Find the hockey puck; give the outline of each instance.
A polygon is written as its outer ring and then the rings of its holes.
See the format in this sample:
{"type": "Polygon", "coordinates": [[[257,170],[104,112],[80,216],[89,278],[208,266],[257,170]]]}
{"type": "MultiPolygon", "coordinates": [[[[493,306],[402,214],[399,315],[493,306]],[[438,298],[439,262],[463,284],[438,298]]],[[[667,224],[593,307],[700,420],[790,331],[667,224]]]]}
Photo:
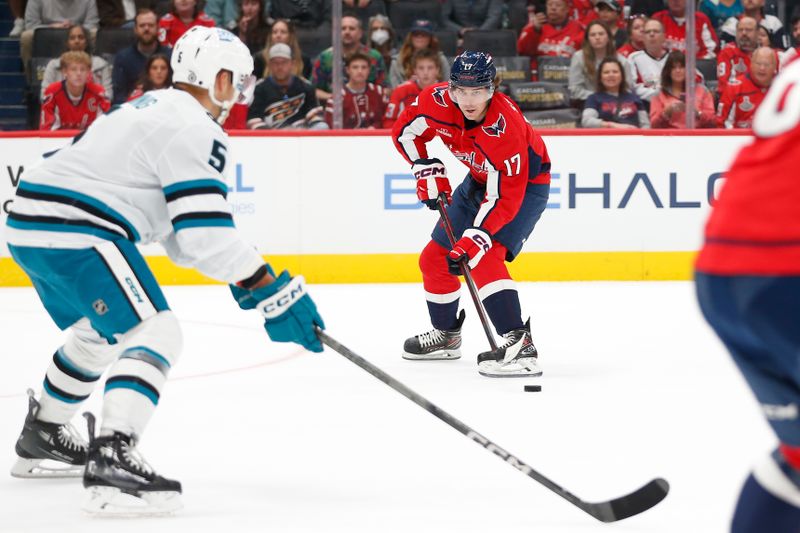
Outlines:
{"type": "Polygon", "coordinates": [[[524,391],[527,392],[540,392],[542,389],[541,385],[524,385],[524,391]]]}

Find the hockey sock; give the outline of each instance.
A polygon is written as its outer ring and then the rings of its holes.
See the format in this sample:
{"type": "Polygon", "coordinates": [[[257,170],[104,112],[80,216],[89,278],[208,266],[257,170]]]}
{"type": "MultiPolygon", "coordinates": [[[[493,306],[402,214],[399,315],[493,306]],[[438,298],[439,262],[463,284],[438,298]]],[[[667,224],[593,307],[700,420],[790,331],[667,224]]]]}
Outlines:
{"type": "Polygon", "coordinates": [[[432,325],[436,328],[442,330],[452,330],[457,323],[457,314],[459,305],[460,289],[460,283],[457,277],[449,273],[446,260],[448,250],[431,240],[421,253],[419,261],[419,266],[423,276],[423,285],[425,290],[427,303],[432,325]]]}
{"type": "Polygon", "coordinates": [[[158,403],[170,369],[177,359],[181,349],[182,341],[179,324],[171,311],[162,311],[142,322],[125,335],[125,343],[127,347],[110,369],[105,387],[100,436],[106,436],[118,432],[128,435],[141,436],[158,403]]]}
{"type": "Polygon", "coordinates": [[[792,467],[780,452],[776,451],[763,463],[757,466],[744,484],[736,508],[731,529],[731,533],[760,533],[766,531],[773,533],[797,533],[800,522],[800,472],[792,467]]]}
{"type": "Polygon", "coordinates": [[[111,345],[94,330],[87,319],[82,319],[70,328],[70,335],[65,344],[55,352],[45,377],[43,388],[39,401],[40,405],[37,418],[46,422],[61,424],[69,422],[85,399],[89,397],[103,372],[119,351],[118,345],[111,345]]]}
{"type": "Polygon", "coordinates": [[[521,316],[521,308],[515,282],[511,278],[505,263],[506,248],[501,243],[496,243],[472,272],[486,311],[498,334],[502,335],[516,329],[521,329],[524,325],[521,316]]]}

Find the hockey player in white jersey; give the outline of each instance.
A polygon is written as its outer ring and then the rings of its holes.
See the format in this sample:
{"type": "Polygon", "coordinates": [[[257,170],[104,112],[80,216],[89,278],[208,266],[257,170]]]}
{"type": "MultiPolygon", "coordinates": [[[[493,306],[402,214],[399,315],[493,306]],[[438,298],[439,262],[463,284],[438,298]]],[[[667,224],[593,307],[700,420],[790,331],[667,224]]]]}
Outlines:
{"type": "Polygon", "coordinates": [[[11,472],[18,477],[81,476],[90,494],[84,509],[104,513],[166,513],[180,508],[181,483],[158,475],[137,452],[135,447],[158,403],[168,373],[180,354],[182,341],[179,325],[135,243],[160,242],[174,261],[228,283],[241,309],[258,309],[264,314],[266,331],[274,341],[295,342],[313,351],[323,351],[313,326],[325,327],[299,276],[293,278],[285,271],[277,277],[252,246],[244,242],[235,228],[226,198],[227,188],[223,174],[228,159],[228,139],[221,127],[233,103],[246,101],[253,92],[253,62],[246,46],[230,32],[216,28],[193,27],[177,42],[171,58],[175,88],[150,92],[102,117],[68,146],[48,156],[37,166],[28,170],[19,184],[13,210],[7,218],[6,237],[12,257],[26,271],[51,317],[61,329],[70,329],[66,343],[54,353],[38,401],[30,391],[29,412],[16,447],[18,459],[11,472]],[[94,417],[88,414],[90,440],[86,444],[69,422],[107,369],[100,429],[95,436],[94,417]]]}

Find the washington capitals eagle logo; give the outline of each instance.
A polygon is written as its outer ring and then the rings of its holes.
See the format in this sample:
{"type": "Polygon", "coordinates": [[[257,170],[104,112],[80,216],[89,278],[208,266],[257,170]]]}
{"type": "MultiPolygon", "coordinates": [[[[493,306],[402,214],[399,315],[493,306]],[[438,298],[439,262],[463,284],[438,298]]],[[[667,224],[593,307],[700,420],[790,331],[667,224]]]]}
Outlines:
{"type": "Polygon", "coordinates": [[[489,126],[482,127],[483,131],[490,136],[500,137],[501,134],[505,132],[506,126],[506,121],[503,115],[499,114],[497,121],[493,124],[489,126]]]}
{"type": "Polygon", "coordinates": [[[447,103],[446,103],[444,98],[444,94],[448,87],[438,87],[433,90],[432,96],[435,102],[439,105],[443,107],[447,107],[447,103]]]}

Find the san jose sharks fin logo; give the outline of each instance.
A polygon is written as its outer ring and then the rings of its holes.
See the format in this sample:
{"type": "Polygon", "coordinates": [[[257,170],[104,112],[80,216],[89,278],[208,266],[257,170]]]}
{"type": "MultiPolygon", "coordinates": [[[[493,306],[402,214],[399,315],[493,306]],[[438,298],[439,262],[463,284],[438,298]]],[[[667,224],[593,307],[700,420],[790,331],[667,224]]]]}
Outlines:
{"type": "Polygon", "coordinates": [[[438,87],[433,90],[432,96],[435,102],[439,105],[443,107],[448,107],[446,101],[445,103],[444,94],[447,90],[447,87],[438,87]]]}
{"type": "Polygon", "coordinates": [[[503,115],[499,114],[497,121],[493,124],[489,126],[482,127],[483,131],[488,135],[498,137],[505,132],[506,126],[506,121],[503,115]]]}

